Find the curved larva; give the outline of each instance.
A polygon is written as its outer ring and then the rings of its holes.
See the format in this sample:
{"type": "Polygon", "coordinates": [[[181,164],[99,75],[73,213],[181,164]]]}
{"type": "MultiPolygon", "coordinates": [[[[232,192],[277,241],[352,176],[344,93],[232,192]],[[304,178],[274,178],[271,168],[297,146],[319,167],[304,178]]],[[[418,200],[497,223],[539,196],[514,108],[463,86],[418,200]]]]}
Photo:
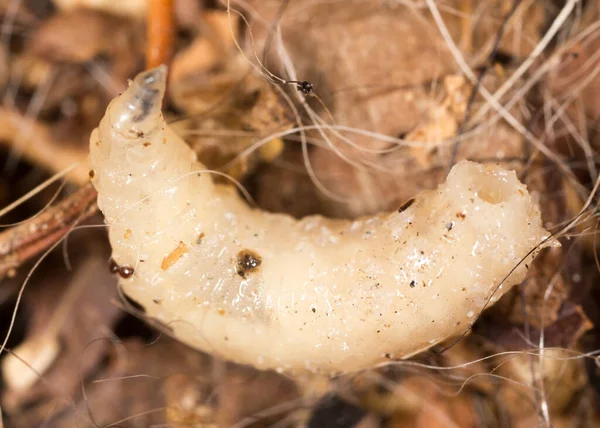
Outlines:
{"type": "MultiPolygon", "coordinates": [[[[174,336],[193,347],[238,362],[262,368],[316,370],[329,373],[364,369],[387,358],[407,357],[465,330],[500,282],[548,233],[542,228],[539,210],[513,172],[463,161],[452,169],[445,184],[434,191],[422,193],[399,211],[350,221],[311,216],[298,221],[284,214],[273,214],[250,208],[231,187],[215,184],[186,144],[165,125],[160,109],[165,86],[165,67],[140,74],[123,94],[111,103],[99,127],[92,133],[90,161],[99,204],[109,224],[113,257],[119,265],[135,267],[134,275],[120,280],[125,293],[145,307],[147,315],[169,325],[174,336]]],[[[494,296],[494,300],[523,279],[532,255],[517,267],[494,296]]]]}

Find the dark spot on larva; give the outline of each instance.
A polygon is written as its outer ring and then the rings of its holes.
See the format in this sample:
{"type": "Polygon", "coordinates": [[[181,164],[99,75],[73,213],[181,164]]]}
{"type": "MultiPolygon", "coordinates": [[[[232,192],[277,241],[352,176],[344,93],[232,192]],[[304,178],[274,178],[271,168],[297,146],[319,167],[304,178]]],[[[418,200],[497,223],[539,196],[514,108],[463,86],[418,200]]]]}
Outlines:
{"type": "Polygon", "coordinates": [[[204,237],[205,237],[205,233],[203,232],[201,232],[198,236],[196,240],[196,244],[199,245],[201,244],[204,237]]]}
{"type": "Polygon", "coordinates": [[[238,275],[245,277],[246,274],[251,272],[256,271],[262,262],[261,257],[257,254],[250,250],[243,250],[238,253],[237,257],[238,275]]]}
{"type": "Polygon", "coordinates": [[[446,226],[447,230],[450,231],[452,230],[454,226],[454,222],[452,221],[446,224],[446,226]]]}
{"type": "Polygon", "coordinates": [[[144,73],[142,79],[136,78],[135,83],[139,85],[137,89],[134,93],[134,98],[132,101],[132,105],[137,114],[132,118],[133,122],[139,122],[147,118],[151,111],[153,106],[157,104],[161,95],[160,91],[155,86],[164,72],[162,68],[157,68],[144,73]]]}
{"type": "Polygon", "coordinates": [[[117,273],[119,273],[120,268],[118,264],[111,258],[109,262],[109,271],[114,274],[117,273]]]}
{"type": "Polygon", "coordinates": [[[161,299],[155,298],[151,300],[153,301],[153,302],[158,305],[161,304],[161,299]]]}
{"type": "Polygon", "coordinates": [[[144,142],[143,145],[143,147],[147,147],[151,146],[151,142],[144,142]]]}
{"type": "Polygon", "coordinates": [[[464,220],[466,218],[466,214],[463,212],[457,212],[456,215],[456,217],[461,219],[464,220]]]}
{"type": "Polygon", "coordinates": [[[413,279],[410,283],[410,287],[413,288],[416,286],[416,281],[414,280],[413,279]]]}
{"type": "Polygon", "coordinates": [[[135,271],[133,267],[127,266],[122,266],[124,267],[120,267],[118,272],[120,276],[124,279],[128,279],[129,278],[133,275],[135,271]]]}
{"type": "Polygon", "coordinates": [[[316,313],[316,308],[312,307],[314,308],[311,308],[311,311],[314,313],[316,313]]]}
{"type": "Polygon", "coordinates": [[[139,113],[135,115],[132,119],[134,123],[143,121],[149,114],[152,108],[154,102],[156,102],[159,95],[160,95],[158,90],[153,88],[145,87],[140,92],[136,97],[135,104],[140,109],[139,113]]]}
{"type": "Polygon", "coordinates": [[[392,355],[390,353],[386,353],[385,356],[386,359],[392,359],[392,355]]]}
{"type": "Polygon", "coordinates": [[[94,178],[96,174],[95,170],[91,169],[90,169],[88,174],[89,178],[89,179],[93,179],[94,178]]]}
{"type": "Polygon", "coordinates": [[[402,213],[403,212],[411,206],[415,201],[415,199],[413,198],[411,198],[398,208],[398,213],[402,213]]]}
{"type": "Polygon", "coordinates": [[[527,264],[525,264],[526,269],[529,269],[529,265],[527,264]]]}

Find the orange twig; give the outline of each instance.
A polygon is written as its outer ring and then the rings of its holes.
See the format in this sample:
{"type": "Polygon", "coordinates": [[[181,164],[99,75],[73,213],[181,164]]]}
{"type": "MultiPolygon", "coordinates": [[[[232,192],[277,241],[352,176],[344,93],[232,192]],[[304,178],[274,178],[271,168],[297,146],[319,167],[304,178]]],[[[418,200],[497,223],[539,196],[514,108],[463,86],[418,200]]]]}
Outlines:
{"type": "Polygon", "coordinates": [[[169,61],[173,52],[175,30],[173,0],[149,0],[148,6],[147,25],[147,35],[146,68],[148,69],[153,68],[162,64],[167,64],[169,61]]]}

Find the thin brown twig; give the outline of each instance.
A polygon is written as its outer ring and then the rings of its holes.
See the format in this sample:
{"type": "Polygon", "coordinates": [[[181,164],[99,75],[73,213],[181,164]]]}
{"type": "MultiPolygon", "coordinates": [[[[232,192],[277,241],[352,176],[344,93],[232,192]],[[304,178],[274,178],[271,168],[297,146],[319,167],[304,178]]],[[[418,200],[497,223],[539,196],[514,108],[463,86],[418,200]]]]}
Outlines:
{"type": "Polygon", "coordinates": [[[30,221],[14,227],[0,233],[0,279],[26,261],[37,255],[51,246],[64,236],[75,224],[92,215],[97,210],[96,201],[97,193],[91,184],[87,184],[58,204],[50,208],[42,214],[30,221]]]}

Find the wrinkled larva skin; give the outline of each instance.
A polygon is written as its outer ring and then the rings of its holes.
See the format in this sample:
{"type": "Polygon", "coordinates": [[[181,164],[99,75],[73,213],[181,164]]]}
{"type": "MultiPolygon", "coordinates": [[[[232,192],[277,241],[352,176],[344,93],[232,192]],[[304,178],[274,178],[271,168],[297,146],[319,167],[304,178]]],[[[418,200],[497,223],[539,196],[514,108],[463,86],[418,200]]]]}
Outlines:
{"type": "MultiPolygon", "coordinates": [[[[90,166],[94,172],[92,181],[98,191],[98,203],[109,224],[114,260],[121,266],[135,267],[133,276],[121,279],[122,291],[145,308],[147,315],[169,325],[175,337],[194,347],[232,361],[281,370],[310,370],[328,373],[346,372],[368,368],[388,358],[404,358],[465,330],[506,275],[549,234],[542,228],[539,210],[513,172],[463,161],[452,169],[445,184],[434,191],[422,193],[403,210],[350,221],[311,216],[298,221],[284,214],[272,214],[250,208],[231,187],[216,184],[185,143],[166,126],[160,110],[167,70],[163,67],[138,75],[127,91],[111,103],[100,125],[91,136],[90,166]]],[[[528,256],[494,295],[494,301],[511,287],[522,281],[533,256],[528,256]]]]}

